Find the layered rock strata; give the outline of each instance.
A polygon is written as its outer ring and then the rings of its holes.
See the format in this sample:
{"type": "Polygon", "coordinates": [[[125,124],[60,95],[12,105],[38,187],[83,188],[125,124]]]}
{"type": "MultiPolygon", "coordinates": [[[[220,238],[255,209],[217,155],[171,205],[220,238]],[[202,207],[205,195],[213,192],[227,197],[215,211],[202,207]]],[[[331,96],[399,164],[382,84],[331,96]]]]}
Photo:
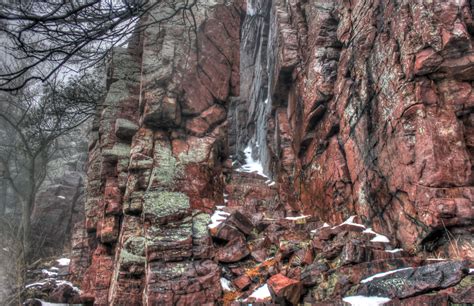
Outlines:
{"type": "Polygon", "coordinates": [[[188,1],[165,1],[158,4],[143,23],[151,24],[144,33],[132,39],[128,49],[116,49],[113,55],[108,78],[108,93],[95,123],[95,134],[90,144],[85,231],[79,234],[74,249],[74,269],[85,272],[81,287],[83,300],[98,305],[206,304],[216,301],[221,294],[219,283],[220,271],[218,265],[211,260],[212,241],[207,231],[209,216],[215,205],[223,202],[223,178],[220,165],[226,158],[226,106],[231,97],[239,95],[239,33],[242,10],[238,3],[198,1],[192,7],[188,1]]]}
{"type": "Polygon", "coordinates": [[[472,5],[467,1],[395,1],[381,0],[359,1],[250,0],[246,1],[198,1],[191,9],[172,14],[189,2],[175,0],[160,4],[142,23],[162,20],[131,40],[128,49],[115,49],[109,71],[108,93],[95,124],[95,136],[90,145],[85,228],[77,233],[72,266],[82,276],[82,300],[99,305],[189,305],[223,303],[247,303],[257,300],[251,292],[268,288],[269,296],[262,300],[284,304],[330,302],[341,303],[346,295],[375,295],[391,298],[393,303],[472,303],[472,263],[460,261],[473,258],[474,178],[472,172],[473,152],[472,41],[472,5]],[[433,265],[431,257],[459,259],[433,265]],[[391,270],[392,274],[366,281],[373,274],[391,270]]]}

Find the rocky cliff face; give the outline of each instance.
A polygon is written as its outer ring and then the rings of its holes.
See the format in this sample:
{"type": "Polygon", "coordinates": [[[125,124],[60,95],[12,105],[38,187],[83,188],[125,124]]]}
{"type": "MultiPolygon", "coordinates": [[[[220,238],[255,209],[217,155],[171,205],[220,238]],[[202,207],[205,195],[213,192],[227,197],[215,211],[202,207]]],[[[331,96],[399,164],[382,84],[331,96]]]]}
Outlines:
{"type": "Polygon", "coordinates": [[[473,226],[474,212],[474,129],[472,82],[474,75],[472,40],[474,31],[472,3],[465,1],[372,1],[237,0],[233,1],[199,1],[191,10],[172,16],[174,10],[188,2],[175,0],[157,7],[143,23],[166,18],[167,22],[149,26],[143,35],[132,38],[128,49],[116,49],[110,66],[108,94],[95,123],[95,136],[90,145],[85,228],[77,232],[72,266],[78,279],[83,275],[82,300],[101,305],[172,305],[189,305],[261,299],[250,294],[257,287],[268,289],[276,303],[339,301],[346,295],[377,295],[394,299],[394,303],[424,303],[472,302],[472,281],[467,262],[446,262],[430,265],[429,257],[473,260],[474,254],[473,226]],[[360,282],[374,273],[406,267],[386,277],[360,282]],[[437,294],[419,295],[434,290],[437,294]]]}

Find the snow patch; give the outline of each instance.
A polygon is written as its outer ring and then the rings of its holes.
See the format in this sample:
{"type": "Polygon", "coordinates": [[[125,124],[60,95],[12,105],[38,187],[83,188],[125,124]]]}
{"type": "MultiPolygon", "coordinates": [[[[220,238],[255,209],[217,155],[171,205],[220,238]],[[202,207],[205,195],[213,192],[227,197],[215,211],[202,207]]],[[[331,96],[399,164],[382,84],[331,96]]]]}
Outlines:
{"type": "Polygon", "coordinates": [[[61,258],[57,260],[56,260],[60,266],[66,266],[70,264],[70,259],[68,258],[61,258]]]}
{"type": "Polygon", "coordinates": [[[224,291],[235,291],[232,289],[232,285],[230,281],[225,278],[220,278],[220,282],[222,287],[224,291]]]}
{"type": "Polygon", "coordinates": [[[253,159],[252,154],[252,148],[249,146],[247,146],[244,151],[244,153],[246,157],[246,164],[242,165],[237,171],[241,172],[245,172],[249,173],[256,172],[261,176],[267,178],[267,174],[266,176],[263,171],[263,166],[260,161],[256,160],[253,159]]]}
{"type": "Polygon", "coordinates": [[[316,229],[311,231],[311,233],[315,233],[320,229],[328,227],[330,227],[330,226],[329,224],[325,222],[322,226],[316,229]]]}
{"type": "Polygon", "coordinates": [[[253,5],[253,1],[247,1],[247,7],[246,12],[248,16],[254,16],[256,14],[256,10],[254,6],[253,5]]]}
{"type": "Polygon", "coordinates": [[[309,215],[301,215],[303,216],[289,217],[285,217],[286,220],[292,220],[294,221],[308,218],[311,216],[309,215]]]}
{"type": "Polygon", "coordinates": [[[369,241],[373,242],[377,242],[388,243],[390,242],[388,238],[385,236],[375,232],[370,228],[367,229],[362,232],[365,233],[374,234],[375,236],[374,238],[369,241]]]}
{"type": "Polygon", "coordinates": [[[34,282],[36,283],[32,283],[25,286],[25,288],[29,288],[33,287],[42,286],[46,284],[48,282],[34,282]]]}
{"type": "Polygon", "coordinates": [[[365,226],[361,224],[355,223],[354,222],[354,218],[356,217],[355,215],[348,218],[348,219],[339,225],[332,227],[333,229],[345,224],[347,224],[363,228],[365,228],[365,226]]]}
{"type": "Polygon", "coordinates": [[[82,305],[80,304],[71,304],[57,303],[45,302],[47,301],[39,300],[38,299],[36,300],[40,302],[42,306],[61,306],[78,305],[82,305]]]}
{"type": "Polygon", "coordinates": [[[350,305],[357,306],[377,306],[382,305],[390,301],[392,299],[384,297],[379,297],[359,296],[351,296],[343,298],[343,301],[350,304],[350,305]]]}
{"type": "Polygon", "coordinates": [[[390,253],[396,253],[401,252],[404,250],[400,248],[396,248],[398,249],[389,250],[385,250],[385,252],[390,253]]]}
{"type": "Polygon", "coordinates": [[[61,195],[60,196],[56,196],[61,199],[66,199],[66,197],[61,195]]]}
{"type": "Polygon", "coordinates": [[[215,228],[220,225],[223,221],[225,221],[230,214],[221,210],[218,208],[213,214],[211,217],[211,222],[208,226],[208,228],[215,228]]]}
{"type": "Polygon", "coordinates": [[[46,278],[41,282],[37,282],[26,285],[25,288],[28,288],[42,286],[46,285],[47,283],[52,281],[53,282],[57,285],[56,286],[66,285],[70,286],[73,290],[80,293],[81,292],[80,289],[73,285],[71,282],[63,280],[57,280],[53,278],[46,278]]]}
{"type": "Polygon", "coordinates": [[[376,278],[384,277],[384,276],[388,275],[401,271],[413,269],[412,267],[407,267],[409,268],[403,268],[389,271],[380,273],[374,275],[364,279],[359,282],[362,283],[366,283],[371,281],[375,279],[376,278]]]}
{"type": "Polygon", "coordinates": [[[52,276],[56,276],[59,274],[56,272],[49,271],[46,269],[42,269],[42,271],[41,272],[46,275],[50,277],[52,276]]]}
{"type": "Polygon", "coordinates": [[[256,289],[247,299],[251,298],[255,298],[258,301],[267,299],[271,297],[271,295],[267,284],[264,285],[256,289]]]}
{"type": "Polygon", "coordinates": [[[389,243],[390,241],[386,236],[379,234],[377,234],[372,240],[371,238],[371,242],[376,242],[389,243]]]}
{"type": "Polygon", "coordinates": [[[469,274],[473,274],[474,272],[474,268],[470,268],[472,269],[469,269],[469,274]]]}

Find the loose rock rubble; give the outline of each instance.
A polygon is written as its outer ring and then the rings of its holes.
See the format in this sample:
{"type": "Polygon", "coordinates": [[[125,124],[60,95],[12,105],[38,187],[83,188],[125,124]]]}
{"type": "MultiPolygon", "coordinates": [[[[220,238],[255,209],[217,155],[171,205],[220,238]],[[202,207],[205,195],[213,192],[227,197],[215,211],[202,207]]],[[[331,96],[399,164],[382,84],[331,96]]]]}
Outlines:
{"type": "Polygon", "coordinates": [[[79,304],[81,303],[80,294],[81,292],[79,288],[74,285],[69,281],[70,277],[69,268],[70,262],[69,258],[61,257],[63,258],[52,258],[48,260],[42,260],[35,263],[27,272],[27,284],[22,293],[25,300],[25,305],[42,305],[42,303],[56,303],[79,304]]]}

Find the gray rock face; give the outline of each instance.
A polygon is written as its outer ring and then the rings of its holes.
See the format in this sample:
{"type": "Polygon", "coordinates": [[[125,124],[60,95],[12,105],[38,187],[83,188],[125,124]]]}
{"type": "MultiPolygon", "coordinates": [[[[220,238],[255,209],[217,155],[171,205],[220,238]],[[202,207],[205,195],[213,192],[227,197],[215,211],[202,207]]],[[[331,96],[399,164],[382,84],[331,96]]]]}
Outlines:
{"type": "Polygon", "coordinates": [[[82,173],[74,171],[68,171],[64,176],[57,180],[59,183],[48,187],[38,195],[32,215],[32,235],[37,255],[51,255],[62,251],[70,242],[73,227],[75,223],[83,220],[84,214],[83,200],[84,184],[82,173]]]}
{"type": "Polygon", "coordinates": [[[394,298],[405,298],[432,290],[437,290],[447,288],[455,285],[461,281],[468,273],[469,267],[467,262],[443,262],[440,263],[422,266],[415,269],[410,269],[399,271],[384,277],[376,278],[371,281],[366,283],[358,290],[358,294],[366,296],[378,296],[394,298]]]}

